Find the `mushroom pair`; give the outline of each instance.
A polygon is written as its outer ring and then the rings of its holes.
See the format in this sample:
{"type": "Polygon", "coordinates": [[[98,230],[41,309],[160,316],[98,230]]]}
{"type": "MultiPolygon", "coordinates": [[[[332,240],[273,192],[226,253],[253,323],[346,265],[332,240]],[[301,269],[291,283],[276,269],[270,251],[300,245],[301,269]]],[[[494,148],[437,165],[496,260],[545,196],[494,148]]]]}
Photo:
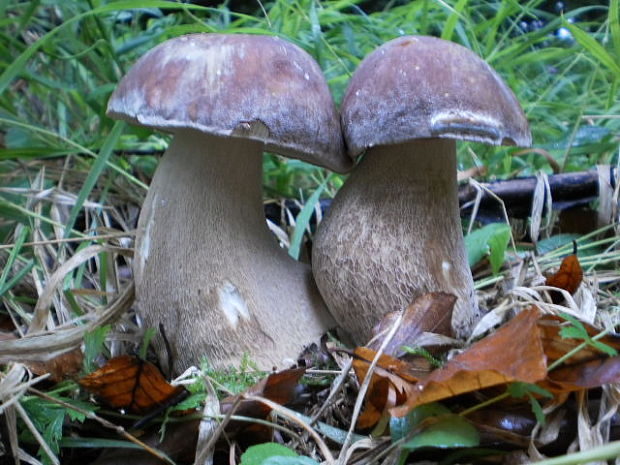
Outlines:
{"type": "Polygon", "coordinates": [[[139,218],[135,250],[134,271],[138,309],[148,327],[163,328],[168,345],[161,332],[155,343],[161,362],[173,359],[176,371],[199,361],[203,354],[215,368],[237,365],[246,352],[263,370],[292,363],[305,346],[317,341],[334,324],[315,286],[309,266],[292,260],[280,247],[266,225],[262,200],[262,152],[266,150],[294,157],[340,172],[348,171],[352,162],[344,154],[338,116],[322,72],[314,60],[300,48],[276,37],[243,35],[195,34],[168,40],[145,54],[124,77],[110,99],[107,115],[175,134],[157,169],[139,218]]]}
{"type": "Polygon", "coordinates": [[[457,334],[464,335],[479,316],[464,248],[456,193],[455,138],[498,144],[530,145],[530,136],[524,116],[513,94],[487,64],[464,47],[429,37],[402,37],[383,45],[365,59],[352,78],[341,108],[343,131],[350,158],[343,154],[341,127],[322,73],[312,58],[296,46],[274,37],[239,35],[195,34],[166,41],[142,57],[123,79],[109,101],[108,115],[175,134],[157,169],[139,219],[134,268],[138,306],[147,326],[163,327],[172,353],[167,355],[162,337],[156,343],[162,362],[171,356],[179,368],[198,361],[204,354],[215,368],[236,364],[246,352],[262,368],[284,365],[333,324],[306,265],[291,260],[267,230],[261,201],[262,151],[267,150],[295,157],[344,173],[365,150],[365,154],[333,203],[315,238],[312,269],[320,291],[336,321],[359,344],[367,342],[373,327],[385,313],[406,307],[415,297],[430,291],[452,292],[458,299],[452,322],[457,334]]]}
{"type": "Polygon", "coordinates": [[[341,106],[341,124],[349,155],[355,160],[365,153],[335,198],[314,239],[312,266],[317,285],[332,315],[357,344],[364,344],[371,338],[373,328],[385,313],[404,309],[416,298],[428,292],[442,291],[454,294],[457,298],[452,318],[452,328],[459,337],[467,336],[480,315],[475,298],[472,278],[463,241],[457,193],[455,138],[498,145],[530,145],[531,137],[526,119],[516,97],[496,73],[480,58],[464,47],[432,37],[406,36],[390,41],[377,49],[364,59],[352,77],[341,106]]]}

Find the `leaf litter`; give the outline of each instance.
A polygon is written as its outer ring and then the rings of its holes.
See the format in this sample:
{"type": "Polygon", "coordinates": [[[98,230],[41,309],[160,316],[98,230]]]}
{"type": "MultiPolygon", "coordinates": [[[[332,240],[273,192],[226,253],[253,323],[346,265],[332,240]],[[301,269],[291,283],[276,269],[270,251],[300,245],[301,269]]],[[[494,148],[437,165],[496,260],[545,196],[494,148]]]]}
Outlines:
{"type": "MultiPolygon", "coordinates": [[[[208,447],[199,457],[238,456],[253,443],[277,442],[309,460],[360,463],[397,458],[405,451],[414,458],[430,447],[475,451],[475,444],[493,445],[502,456],[515,447],[532,458],[545,456],[538,452],[563,437],[571,438],[564,451],[607,443],[620,397],[615,388],[619,373],[617,336],[600,330],[618,323],[613,314],[602,310],[617,306],[618,273],[605,264],[618,262],[614,239],[599,239],[609,251],[578,258],[572,253],[560,263],[559,256],[569,245],[524,264],[511,255],[501,274],[507,274],[520,267],[511,287],[483,287],[479,292],[480,300],[490,311],[476,331],[476,340],[465,343],[452,339],[449,326],[452,296],[436,293],[423,296],[403,312],[387,315],[377,329],[376,338],[367,346],[331,353],[343,367],[339,370],[331,366],[273,374],[242,394],[221,397],[225,390],[207,369],[198,370],[190,377],[189,398],[144,426],[143,445],[164,451],[172,461],[192,462],[205,399],[217,397],[218,408],[205,411],[215,423],[201,439],[208,447]],[[532,384],[542,389],[523,388],[519,399],[505,394],[514,383],[532,384]],[[202,379],[217,387],[208,396],[196,392],[202,379]],[[419,408],[434,405],[429,416],[415,420],[419,408]],[[562,416],[578,422],[574,429],[555,419],[562,416]],[[272,395],[277,383],[285,386],[286,396],[272,395]],[[366,382],[366,396],[359,397],[359,387],[366,382]],[[545,278],[540,268],[557,271],[545,278]],[[400,437],[392,434],[400,420],[400,437]],[[562,363],[547,372],[558,359],[562,363]],[[480,437],[474,441],[471,427],[480,437]]],[[[20,441],[18,430],[38,431],[39,425],[27,420],[29,413],[18,406],[33,382],[52,390],[59,379],[77,380],[84,336],[105,325],[114,324],[100,351],[106,357],[136,353],[143,333],[132,310],[133,288],[130,274],[132,223],[126,212],[109,205],[84,204],[84,223],[93,226],[91,233],[66,240],[60,223],[43,226],[40,216],[42,195],[30,197],[29,206],[35,230],[14,235],[34,240],[22,243],[42,266],[29,269],[21,257],[12,261],[6,247],[0,253],[11,268],[5,279],[21,275],[20,280],[2,296],[8,319],[3,324],[4,337],[0,338],[0,359],[8,365],[1,378],[2,408],[7,418],[9,446],[23,461],[38,452],[20,441]]],[[[118,437],[120,425],[129,428],[149,412],[147,407],[136,416],[105,413],[109,433],[99,432],[102,441],[118,437]]],[[[70,197],[50,193],[47,199],[58,218],[66,218],[72,206],[70,197]]],[[[43,459],[55,463],[59,458],[47,436],[32,434],[43,459]]],[[[65,419],[63,426],[79,436],[83,426],[65,419]]],[[[36,189],[45,175],[42,171],[32,182],[36,189]]],[[[175,393],[179,385],[161,381],[175,393]]],[[[581,238],[580,253],[590,246],[581,238]]],[[[157,464],[157,452],[148,453],[157,464]]]]}

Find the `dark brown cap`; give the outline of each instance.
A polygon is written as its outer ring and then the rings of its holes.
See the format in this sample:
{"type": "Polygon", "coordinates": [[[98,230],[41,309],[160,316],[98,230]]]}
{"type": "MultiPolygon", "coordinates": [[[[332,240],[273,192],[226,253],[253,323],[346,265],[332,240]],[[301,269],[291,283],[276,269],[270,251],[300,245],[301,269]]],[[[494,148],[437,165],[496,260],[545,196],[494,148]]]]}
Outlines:
{"type": "Polygon", "coordinates": [[[314,60],[302,49],[277,37],[253,35],[193,34],[171,39],[154,48],[137,61],[120,83],[108,103],[107,114],[111,117],[170,132],[180,128],[191,128],[215,135],[247,138],[264,142],[267,150],[298,158],[341,172],[348,171],[351,163],[344,151],[338,116],[323,74],[314,60]]]}
{"type": "Polygon", "coordinates": [[[400,143],[419,138],[445,137],[483,142],[496,145],[511,145],[530,146],[531,136],[525,116],[515,96],[494,70],[484,61],[465,47],[433,37],[417,36],[405,36],[393,40],[381,46],[364,59],[352,77],[346,92],[341,109],[343,131],[350,155],[355,157],[371,146],[400,143]]]}

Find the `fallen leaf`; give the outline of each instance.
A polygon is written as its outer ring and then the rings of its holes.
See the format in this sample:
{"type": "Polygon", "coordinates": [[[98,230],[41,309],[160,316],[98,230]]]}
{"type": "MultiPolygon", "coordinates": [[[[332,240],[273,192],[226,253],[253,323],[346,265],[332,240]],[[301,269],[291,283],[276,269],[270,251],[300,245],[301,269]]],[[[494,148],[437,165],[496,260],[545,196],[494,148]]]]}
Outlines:
{"type": "Polygon", "coordinates": [[[78,375],[82,367],[83,359],[83,355],[81,349],[77,348],[64,353],[46,361],[30,361],[24,364],[35,374],[38,375],[50,374],[49,378],[52,382],[57,383],[67,379],[71,379],[78,375]]]}
{"type": "Polygon", "coordinates": [[[187,391],[181,386],[174,387],[166,381],[156,366],[149,362],[128,355],[124,355],[111,359],[101,368],[83,378],[79,382],[84,388],[96,395],[113,408],[122,408],[134,413],[146,413],[158,409],[166,408],[180,401],[187,395],[187,391]]]}
{"type": "Polygon", "coordinates": [[[542,387],[552,392],[559,393],[563,393],[585,389],[591,389],[607,384],[618,382],[620,379],[620,357],[608,357],[600,359],[592,360],[559,368],[552,371],[544,382],[540,383],[542,387]]]}
{"type": "MultiPolygon", "coordinates": [[[[368,386],[365,406],[359,417],[356,425],[358,429],[365,429],[373,427],[389,409],[403,403],[410,394],[418,380],[415,372],[411,364],[397,359],[389,355],[382,354],[379,358],[368,386]]],[[[369,368],[377,353],[375,350],[365,347],[359,347],[354,350],[353,367],[359,383],[363,383],[369,368]]]]}
{"type": "MultiPolygon", "coordinates": [[[[299,380],[305,372],[305,367],[285,370],[271,374],[249,388],[243,394],[226,397],[221,401],[220,406],[222,413],[225,415],[236,402],[239,396],[248,395],[260,396],[282,405],[290,403],[295,397],[295,393],[299,380]]],[[[271,410],[268,406],[260,402],[252,400],[242,400],[238,404],[234,414],[258,418],[265,418],[271,410]]]]}
{"type": "MultiPolygon", "coordinates": [[[[563,336],[562,332],[571,326],[570,322],[558,316],[552,315],[543,315],[538,322],[538,327],[541,332],[541,340],[543,344],[545,354],[550,364],[563,357],[568,353],[572,351],[582,344],[586,338],[592,338],[602,331],[586,323],[579,323],[584,332],[581,338],[563,336]]],[[[602,350],[593,345],[587,345],[576,352],[564,361],[564,365],[571,365],[601,358],[605,353],[609,354],[609,350],[615,350],[620,352],[620,336],[616,334],[608,334],[598,339],[596,343],[608,346],[610,348],[606,351],[602,350]]]]}
{"type": "MultiPolygon", "coordinates": [[[[575,253],[564,258],[558,271],[554,274],[547,277],[545,283],[547,286],[556,287],[565,290],[571,295],[575,293],[581,284],[583,277],[583,270],[575,253]]],[[[558,304],[564,300],[562,293],[557,291],[550,291],[550,296],[553,303],[558,304]]]]}
{"type": "MultiPolygon", "coordinates": [[[[270,407],[256,400],[243,399],[244,395],[260,396],[282,405],[290,404],[295,398],[299,381],[305,372],[305,368],[296,368],[273,373],[249,388],[241,394],[224,398],[220,403],[221,414],[228,414],[234,406],[233,414],[235,415],[265,420],[271,411],[270,407]]],[[[237,421],[232,421],[226,426],[227,437],[237,437],[244,447],[257,443],[269,441],[273,433],[272,428],[259,424],[237,421]]]]}
{"type": "MultiPolygon", "coordinates": [[[[416,346],[416,339],[424,332],[433,332],[448,336],[452,335],[451,321],[453,308],[457,298],[451,294],[439,292],[425,294],[419,297],[405,309],[400,327],[384,350],[384,354],[399,356],[404,353],[402,346],[416,346]]],[[[385,315],[373,331],[375,337],[369,347],[377,351],[384,340],[385,336],[392,327],[401,312],[391,312],[385,315]]]]}
{"type": "Polygon", "coordinates": [[[541,313],[535,306],[521,312],[509,322],[490,335],[474,344],[464,352],[456,356],[441,368],[434,371],[414,388],[403,405],[391,409],[392,415],[399,417],[405,415],[416,406],[478,390],[515,381],[535,383],[544,379],[547,373],[546,359],[537,323],[541,313]]]}

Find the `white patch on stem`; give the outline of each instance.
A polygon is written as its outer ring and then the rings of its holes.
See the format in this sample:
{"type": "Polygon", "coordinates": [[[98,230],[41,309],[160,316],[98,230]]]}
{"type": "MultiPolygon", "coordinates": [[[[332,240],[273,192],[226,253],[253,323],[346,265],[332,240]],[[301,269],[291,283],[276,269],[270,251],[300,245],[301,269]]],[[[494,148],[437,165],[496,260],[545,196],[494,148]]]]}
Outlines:
{"type": "Polygon", "coordinates": [[[246,320],[251,316],[245,300],[235,285],[226,279],[218,289],[219,307],[223,312],[231,326],[236,329],[240,317],[246,320]]]}

